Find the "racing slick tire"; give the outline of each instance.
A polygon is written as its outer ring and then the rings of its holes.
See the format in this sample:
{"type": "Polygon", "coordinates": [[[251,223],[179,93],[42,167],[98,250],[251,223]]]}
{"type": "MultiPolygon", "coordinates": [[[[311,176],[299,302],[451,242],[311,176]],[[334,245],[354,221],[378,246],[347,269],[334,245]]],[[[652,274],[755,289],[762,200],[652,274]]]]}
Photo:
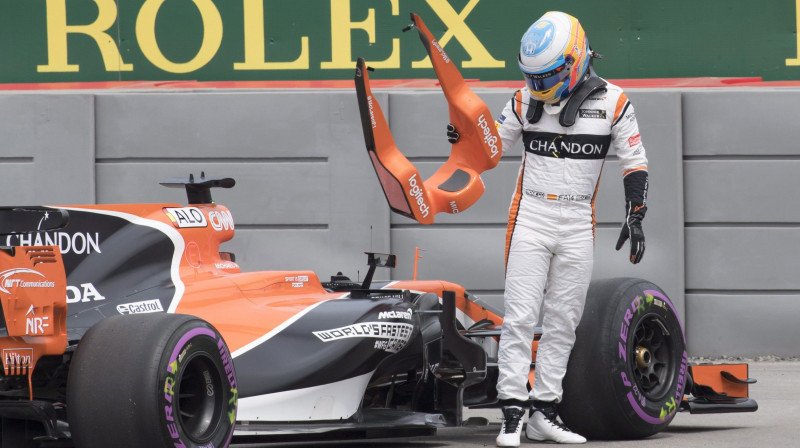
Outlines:
{"type": "Polygon", "coordinates": [[[616,278],[592,282],[588,292],[584,313],[576,332],[576,342],[572,351],[563,383],[564,394],[558,413],[569,428],[590,439],[635,439],[647,437],[665,429],[678,411],[686,384],[687,358],[683,328],[673,304],[661,289],[648,281],[632,278],[616,278]]]}
{"type": "Polygon", "coordinates": [[[119,315],[105,319],[91,327],[79,343],[70,367],[67,390],[67,412],[72,437],[76,448],[162,448],[178,446],[193,448],[211,446],[219,448],[228,446],[232,437],[238,396],[234,369],[228,348],[220,334],[207,322],[192,316],[169,314],[119,315]]]}

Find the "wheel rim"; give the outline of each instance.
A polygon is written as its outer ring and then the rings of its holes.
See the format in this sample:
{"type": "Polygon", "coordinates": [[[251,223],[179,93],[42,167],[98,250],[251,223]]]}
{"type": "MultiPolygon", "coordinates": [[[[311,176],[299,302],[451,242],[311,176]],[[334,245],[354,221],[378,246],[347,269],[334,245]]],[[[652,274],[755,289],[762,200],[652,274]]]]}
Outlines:
{"type": "Polygon", "coordinates": [[[181,427],[186,435],[194,442],[201,444],[211,439],[218,426],[223,407],[223,389],[222,378],[211,359],[206,353],[196,353],[190,359],[184,362],[184,367],[176,384],[177,405],[178,419],[181,427]]]}
{"type": "Polygon", "coordinates": [[[674,344],[670,333],[661,317],[656,315],[646,315],[638,323],[633,333],[631,364],[635,381],[641,392],[650,400],[658,400],[668,393],[672,384],[677,360],[673,348],[674,344]]]}

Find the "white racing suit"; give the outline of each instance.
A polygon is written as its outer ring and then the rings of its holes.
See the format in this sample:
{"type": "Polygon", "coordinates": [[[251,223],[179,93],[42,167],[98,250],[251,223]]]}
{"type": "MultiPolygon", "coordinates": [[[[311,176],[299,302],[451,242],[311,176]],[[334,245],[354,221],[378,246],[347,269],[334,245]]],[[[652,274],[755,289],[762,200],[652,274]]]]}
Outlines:
{"type": "Polygon", "coordinates": [[[505,314],[499,348],[499,366],[498,395],[501,400],[534,400],[559,402],[562,397],[562,382],[575,338],[575,330],[580,320],[592,272],[594,241],[594,200],[604,160],[610,146],[614,148],[624,177],[637,170],[646,175],[647,162],[633,108],[621,88],[608,84],[605,91],[590,95],[579,108],[574,125],[567,127],[560,125],[558,110],[547,104],[536,123],[528,122],[528,104],[535,105],[526,88],[518,91],[505,107],[497,123],[504,150],[511,147],[522,137],[524,152],[515,193],[510,207],[506,244],[505,314]],[[543,335],[539,343],[533,388],[530,395],[526,387],[531,359],[531,344],[541,308],[543,315],[543,335]]]}

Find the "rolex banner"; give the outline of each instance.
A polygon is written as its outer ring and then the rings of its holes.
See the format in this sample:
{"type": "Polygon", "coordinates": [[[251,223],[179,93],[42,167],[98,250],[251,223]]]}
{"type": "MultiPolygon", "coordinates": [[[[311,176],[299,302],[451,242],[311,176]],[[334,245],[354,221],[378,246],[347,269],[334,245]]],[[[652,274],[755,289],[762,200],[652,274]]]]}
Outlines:
{"type": "Polygon", "coordinates": [[[592,49],[606,56],[595,64],[599,73],[608,78],[725,77],[761,77],[765,80],[800,80],[800,39],[797,34],[800,17],[800,0],[771,0],[762,2],[674,0],[668,1],[594,0],[553,1],[529,0],[0,0],[0,83],[27,83],[162,80],[230,81],[243,80],[316,80],[351,79],[357,58],[364,57],[378,79],[434,78],[433,70],[416,34],[401,31],[410,23],[410,12],[419,14],[468,80],[519,80],[516,59],[521,36],[532,22],[549,10],[562,10],[577,17],[587,32],[592,49]]]}

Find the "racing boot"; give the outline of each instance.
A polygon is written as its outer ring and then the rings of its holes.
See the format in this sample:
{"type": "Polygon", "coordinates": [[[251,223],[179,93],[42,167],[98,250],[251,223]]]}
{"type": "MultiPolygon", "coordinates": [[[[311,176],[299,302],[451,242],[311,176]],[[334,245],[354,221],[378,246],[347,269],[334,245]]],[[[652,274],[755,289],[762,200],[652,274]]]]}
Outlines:
{"type": "Polygon", "coordinates": [[[509,405],[502,408],[503,416],[500,433],[496,439],[496,443],[498,447],[516,447],[520,446],[520,437],[523,423],[523,419],[525,412],[522,406],[509,405]]]}
{"type": "Polygon", "coordinates": [[[585,443],[586,439],[582,436],[569,430],[565,425],[558,420],[555,403],[551,402],[534,401],[530,416],[526,428],[526,437],[531,440],[538,441],[552,441],[558,443],[585,443]]]}

